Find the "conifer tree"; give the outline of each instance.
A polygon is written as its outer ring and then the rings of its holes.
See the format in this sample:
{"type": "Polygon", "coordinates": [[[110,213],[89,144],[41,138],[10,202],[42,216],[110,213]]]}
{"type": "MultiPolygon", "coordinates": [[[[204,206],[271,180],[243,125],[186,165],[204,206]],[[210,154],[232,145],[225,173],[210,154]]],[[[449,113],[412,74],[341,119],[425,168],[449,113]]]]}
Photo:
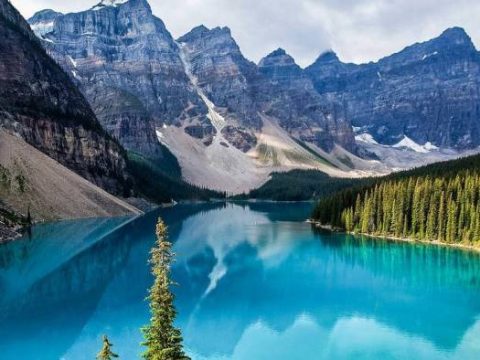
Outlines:
{"type": "Polygon", "coordinates": [[[436,225],[437,215],[435,207],[435,197],[434,193],[431,197],[429,205],[427,220],[426,233],[426,238],[427,240],[431,240],[435,239],[436,235],[435,236],[436,230],[436,225]]]}
{"type": "Polygon", "coordinates": [[[445,223],[446,223],[445,219],[446,215],[445,206],[445,194],[443,190],[440,195],[440,200],[438,216],[438,234],[437,239],[440,241],[444,241],[445,237],[445,223]]]}
{"type": "Polygon", "coordinates": [[[103,337],[103,345],[101,351],[98,353],[96,358],[99,360],[112,360],[119,357],[117,354],[113,353],[111,349],[113,345],[110,342],[107,336],[105,334],[103,337]]]}
{"type": "Polygon", "coordinates": [[[151,319],[149,325],[142,329],[144,336],[144,340],[143,345],[147,348],[143,355],[146,360],[189,360],[183,351],[181,331],[174,327],[174,321],[177,314],[174,305],[174,297],[170,289],[173,284],[171,277],[171,266],[174,259],[174,254],[171,249],[171,244],[168,239],[167,228],[163,221],[159,218],[156,228],[157,241],[151,252],[150,262],[154,278],[154,282],[150,290],[148,298],[150,305],[151,319]]]}

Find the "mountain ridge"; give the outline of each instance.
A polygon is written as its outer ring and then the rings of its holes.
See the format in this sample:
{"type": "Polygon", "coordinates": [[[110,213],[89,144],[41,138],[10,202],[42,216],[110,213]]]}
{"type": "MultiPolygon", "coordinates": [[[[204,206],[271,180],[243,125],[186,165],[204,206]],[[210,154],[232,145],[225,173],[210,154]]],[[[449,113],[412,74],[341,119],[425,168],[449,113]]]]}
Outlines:
{"type": "MultiPolygon", "coordinates": [[[[470,68],[477,72],[477,53],[465,31],[459,28],[448,29],[436,39],[412,45],[377,62],[358,65],[343,63],[332,50],[322,53],[313,64],[303,70],[284,49],[277,49],[256,64],[245,58],[228,27],[209,27],[198,25],[175,41],[160,19],[153,14],[147,0],[131,0],[54,18],[52,31],[40,36],[46,49],[79,85],[104,127],[127,148],[150,158],[162,157],[158,142],[168,147],[178,159],[188,181],[206,186],[208,169],[213,166],[211,145],[220,137],[219,142],[243,152],[242,163],[266,180],[265,174],[305,166],[316,168],[318,164],[305,164],[304,159],[294,162],[289,150],[278,148],[285,135],[295,142],[294,152],[302,152],[305,146],[334,162],[339,160],[348,165],[343,176],[363,172],[368,175],[409,167],[457,156],[480,145],[480,132],[476,124],[480,116],[476,105],[480,96],[475,95],[475,81],[461,67],[463,59],[468,59],[470,68]],[[191,163],[194,157],[206,167],[200,178],[194,175],[198,168],[191,163]],[[149,59],[158,49],[168,56],[159,61],[149,59]],[[205,158],[199,158],[191,151],[211,153],[205,158]],[[213,123],[212,117],[225,121],[220,127],[213,123]],[[275,142],[266,132],[275,128],[275,142]],[[130,51],[128,44],[134,44],[141,52],[130,51]],[[151,69],[156,67],[170,70],[151,73],[151,69]],[[135,81],[128,78],[133,68],[136,72],[135,81]],[[278,162],[278,152],[289,155],[278,162]],[[446,49],[443,54],[435,54],[437,48],[446,49]],[[126,97],[133,101],[114,101],[126,97]],[[379,164],[375,159],[383,160],[386,164],[379,164]],[[107,43],[118,44],[110,49],[107,43]]],[[[221,177],[234,173],[224,163],[221,177]]],[[[231,152],[232,162],[237,155],[231,152]]]]}

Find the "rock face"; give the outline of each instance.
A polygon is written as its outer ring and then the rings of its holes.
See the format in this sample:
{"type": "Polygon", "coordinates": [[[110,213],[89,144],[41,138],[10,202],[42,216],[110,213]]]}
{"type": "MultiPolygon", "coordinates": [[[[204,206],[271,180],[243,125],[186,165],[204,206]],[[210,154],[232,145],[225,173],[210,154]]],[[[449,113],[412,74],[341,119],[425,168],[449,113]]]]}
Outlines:
{"type": "Polygon", "coordinates": [[[31,27],[35,34],[40,37],[52,31],[55,19],[63,15],[62,13],[56,12],[50,9],[47,9],[36,13],[29,21],[31,21],[33,25],[31,27]]]}
{"type": "Polygon", "coordinates": [[[351,151],[355,151],[355,142],[350,124],[341,111],[341,107],[326,101],[315,91],[312,82],[295,62],[293,58],[280,49],[263,59],[258,66],[245,59],[227,27],[210,29],[200,26],[178,39],[191,65],[191,72],[195,76],[197,83],[217,107],[222,108],[224,117],[238,126],[257,129],[262,129],[262,114],[277,119],[280,125],[292,135],[304,141],[312,142],[328,151],[332,150],[335,143],[351,151]]]}
{"type": "Polygon", "coordinates": [[[171,125],[182,127],[187,134],[202,141],[207,146],[212,143],[216,131],[208,115],[208,106],[212,106],[226,121],[229,127],[224,132],[230,144],[247,152],[256,145],[255,133],[263,128],[262,115],[275,117],[283,128],[305,141],[311,141],[329,151],[337,143],[349,150],[354,150],[355,144],[350,125],[337,106],[325,101],[316,93],[310,80],[287,54],[292,71],[284,81],[278,81],[279,72],[290,71],[272,55],[258,66],[243,56],[227,27],[210,29],[200,25],[174,42],[162,21],[154,16],[146,0],[103,1],[88,11],[64,15],[47,10],[38,13],[29,20],[48,51],[79,85],[103,126],[127,148],[152,157],[162,156],[155,134],[155,128],[171,125]]]}
{"type": "Polygon", "coordinates": [[[48,56],[27,23],[7,0],[0,0],[0,127],[18,135],[39,150],[92,182],[113,193],[123,193],[128,192],[125,175],[125,161],[122,148],[105,133],[85,99],[62,69],[48,56]]]}
{"type": "MultiPolygon", "coordinates": [[[[128,149],[153,157],[161,156],[161,148],[155,135],[155,127],[170,124],[179,125],[186,122],[197,125],[208,124],[206,117],[206,107],[193,90],[185,73],[177,45],[161,20],[153,16],[149,4],[144,0],[132,0],[128,1],[104,1],[87,11],[56,17],[51,31],[42,35],[46,49],[65,70],[77,81],[103,126],[128,149]]],[[[33,28],[38,26],[38,14],[29,20],[33,28]]]]}
{"type": "Polygon", "coordinates": [[[230,29],[226,27],[222,28],[218,27],[210,30],[204,26],[199,26],[178,39],[191,66],[190,70],[196,80],[197,84],[214,104],[223,110],[223,115],[237,124],[257,129],[261,129],[261,120],[258,114],[259,108],[256,99],[256,91],[255,84],[258,78],[258,73],[255,64],[244,58],[238,46],[232,37],[230,29]]]}
{"type": "Polygon", "coordinates": [[[314,143],[328,151],[332,150],[335,143],[352,152],[356,152],[352,128],[343,111],[342,107],[334,101],[321,96],[316,92],[312,82],[302,69],[296,64],[294,59],[282,49],[278,49],[260,61],[259,66],[259,71],[266,79],[263,84],[261,93],[266,95],[263,100],[263,106],[265,113],[276,118],[280,119],[280,125],[296,137],[304,141],[314,143]]]}
{"type": "Polygon", "coordinates": [[[480,146],[480,67],[479,54],[463,29],[453,28],[447,30],[437,38],[426,42],[413,45],[396,54],[385,58],[376,63],[360,65],[343,64],[332,51],[324,54],[305,71],[314,83],[318,93],[344,102],[347,116],[360,132],[371,134],[374,140],[382,144],[392,145],[410,139],[419,145],[430,144],[442,148],[453,148],[461,150],[480,146]]]}

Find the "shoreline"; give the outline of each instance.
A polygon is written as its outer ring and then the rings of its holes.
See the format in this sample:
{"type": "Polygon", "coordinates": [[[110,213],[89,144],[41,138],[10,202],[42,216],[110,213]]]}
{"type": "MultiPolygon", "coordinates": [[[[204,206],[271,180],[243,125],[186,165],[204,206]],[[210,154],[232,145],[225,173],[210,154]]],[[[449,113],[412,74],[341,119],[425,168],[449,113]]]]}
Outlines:
{"type": "Polygon", "coordinates": [[[308,219],[306,222],[311,224],[323,230],[328,231],[334,233],[342,233],[357,236],[364,236],[376,239],[382,239],[392,241],[411,243],[416,243],[453,248],[465,251],[480,253],[480,245],[470,245],[459,243],[449,243],[443,242],[436,240],[424,240],[398,237],[386,235],[376,235],[365,233],[348,232],[341,229],[334,229],[329,225],[324,225],[312,219],[308,219]]]}

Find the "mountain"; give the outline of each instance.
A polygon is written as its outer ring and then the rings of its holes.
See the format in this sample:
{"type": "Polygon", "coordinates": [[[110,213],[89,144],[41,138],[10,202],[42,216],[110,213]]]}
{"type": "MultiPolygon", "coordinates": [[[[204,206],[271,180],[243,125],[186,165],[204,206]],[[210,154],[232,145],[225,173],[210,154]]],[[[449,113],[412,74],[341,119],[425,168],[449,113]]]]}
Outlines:
{"type": "MultiPolygon", "coordinates": [[[[87,99],[104,128],[126,148],[152,160],[162,162],[167,147],[178,158],[184,180],[198,185],[235,192],[247,190],[259,185],[267,179],[272,170],[324,166],[326,162],[317,160],[327,155],[337,144],[348,151],[355,152],[355,142],[350,125],[340,108],[320,99],[309,78],[302,76],[302,81],[310,83],[307,92],[283,90],[290,85],[273,85],[274,81],[257,66],[243,56],[229,29],[225,27],[209,29],[201,25],[175,41],[161,20],[152,14],[149,4],[144,0],[104,1],[86,11],[63,15],[47,10],[35,14],[29,21],[47,51],[63,68],[77,84],[87,99]],[[305,103],[295,103],[306,94],[305,103]],[[310,141],[315,149],[304,149],[310,141]],[[296,108],[295,112],[288,110],[292,103],[296,108]],[[286,146],[277,146],[286,140],[286,146]]],[[[335,167],[325,166],[335,173],[335,167]]]]}
{"type": "Polygon", "coordinates": [[[359,65],[342,63],[333,52],[324,53],[305,71],[313,82],[318,93],[336,99],[344,104],[347,115],[360,135],[370,134],[370,139],[380,144],[401,146],[407,143],[434,148],[450,148],[458,150],[472,149],[480,146],[480,96],[479,92],[480,78],[480,57],[471,40],[462,28],[451,28],[442,33],[439,37],[429,41],[412,45],[401,51],[377,62],[359,65]]]}
{"type": "Polygon", "coordinates": [[[117,215],[131,214],[139,211],[104,191],[125,196],[130,193],[130,180],[126,172],[127,164],[123,148],[107,134],[98,122],[87,101],[62,69],[48,56],[28,24],[7,0],[0,0],[0,209],[17,214],[19,218],[27,215],[30,210],[33,220],[71,217],[117,215]]]}
{"type": "Polygon", "coordinates": [[[38,12],[29,20],[34,24],[31,28],[37,36],[41,37],[46,34],[53,30],[53,26],[55,19],[63,15],[62,13],[56,12],[50,9],[47,9],[42,11],[38,12]]]}
{"type": "Polygon", "coordinates": [[[264,84],[262,94],[267,94],[264,103],[265,113],[279,119],[281,125],[297,138],[303,141],[315,144],[328,151],[333,150],[336,144],[353,153],[357,152],[351,125],[347,118],[340,104],[319,95],[316,91],[311,80],[295,62],[295,60],[282,49],[278,49],[261,60],[258,67],[260,72],[267,80],[264,84]]]}
{"type": "Polygon", "coordinates": [[[217,107],[225,109],[225,115],[240,125],[260,130],[262,123],[258,114],[259,110],[256,100],[256,89],[254,85],[258,75],[255,64],[247,60],[242,54],[239,47],[231,35],[231,31],[228,27],[209,29],[204,26],[198,26],[185,35],[178,39],[187,64],[188,70],[195,78],[195,82],[205,93],[208,97],[217,107]]]}
{"type": "Polygon", "coordinates": [[[0,126],[18,134],[36,148],[96,184],[114,193],[122,193],[126,191],[125,162],[122,152],[122,148],[106,135],[84,98],[69,78],[55,62],[47,55],[23,18],[6,0],[1,0],[0,5],[1,24],[0,61],[1,66],[0,77],[0,126]]]}
{"type": "Polygon", "coordinates": [[[236,124],[252,129],[261,130],[264,124],[265,116],[272,118],[285,130],[293,136],[304,141],[312,142],[327,151],[331,151],[336,143],[354,152],[355,146],[351,125],[335,106],[321,98],[316,92],[310,80],[290,56],[282,48],[275,51],[262,60],[258,66],[246,59],[232,36],[229,27],[209,29],[200,25],[178,39],[191,67],[191,71],[198,85],[217,107],[224,109],[224,116],[236,124]]]}
{"type": "Polygon", "coordinates": [[[193,184],[236,193],[250,190],[264,183],[272,172],[296,169],[318,169],[332,176],[355,177],[379,174],[455,157],[480,145],[478,102],[478,53],[465,32],[459,28],[450,29],[436,39],[409,47],[378,62],[360,65],[343,63],[333,51],[324,52],[309,68],[302,69],[284,49],[277,49],[255,64],[244,57],[229,28],[198,26],[175,41],[161,20],[155,16],[146,0],[104,0],[89,10],[63,15],[48,9],[37,13],[29,21],[47,51],[69,75],[87,99],[103,127],[127,149],[155,162],[161,169],[170,152],[177,158],[183,180],[193,184]]]}
{"type": "Polygon", "coordinates": [[[177,45],[161,20],[153,16],[149,4],[144,0],[132,0],[128,1],[103,1],[90,10],[58,16],[42,11],[29,20],[33,29],[41,28],[42,24],[53,19],[50,31],[40,34],[44,45],[50,55],[59,63],[78,85],[88,100],[103,127],[126,148],[152,158],[162,158],[162,148],[157,139],[155,129],[164,125],[179,125],[185,122],[204,127],[204,133],[210,133],[211,127],[206,116],[206,107],[193,90],[185,73],[177,45]],[[45,13],[50,14],[45,20],[45,13]]]}

